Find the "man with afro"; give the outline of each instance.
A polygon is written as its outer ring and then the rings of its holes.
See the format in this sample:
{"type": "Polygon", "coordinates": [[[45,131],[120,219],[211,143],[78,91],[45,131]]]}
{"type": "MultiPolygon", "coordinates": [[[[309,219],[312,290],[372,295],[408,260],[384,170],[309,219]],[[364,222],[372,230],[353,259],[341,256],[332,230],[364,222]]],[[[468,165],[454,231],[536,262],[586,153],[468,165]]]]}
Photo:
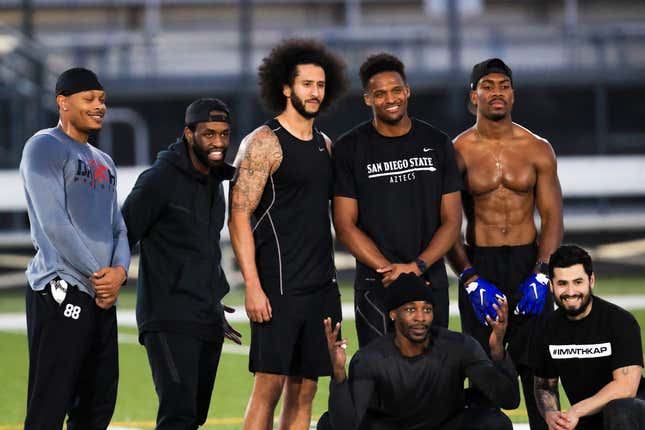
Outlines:
{"type": "Polygon", "coordinates": [[[229,226],[232,244],[245,282],[245,308],[251,323],[251,345],[249,370],[255,374],[253,391],[246,412],[244,429],[272,429],[274,411],[280,396],[284,393],[279,425],[281,429],[309,429],[311,406],[317,387],[317,377],[332,374],[322,321],[327,316],[338,322],[341,318],[340,297],[336,280],[329,215],[329,207],[332,185],[332,167],[330,155],[330,139],[313,126],[316,116],[330,106],[345,90],[344,64],[321,43],[312,40],[290,39],[275,47],[258,68],[261,96],[267,107],[278,115],[244,137],[235,164],[239,168],[231,190],[229,226]]]}

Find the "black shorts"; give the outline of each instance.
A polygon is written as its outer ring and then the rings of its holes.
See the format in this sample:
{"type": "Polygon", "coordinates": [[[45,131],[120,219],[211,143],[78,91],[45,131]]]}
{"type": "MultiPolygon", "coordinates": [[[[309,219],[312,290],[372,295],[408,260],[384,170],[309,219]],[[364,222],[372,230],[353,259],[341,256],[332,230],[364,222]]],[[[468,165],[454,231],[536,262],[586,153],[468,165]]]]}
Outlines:
{"type": "MultiPolygon", "coordinates": [[[[514,310],[522,296],[518,288],[532,273],[537,260],[537,244],[532,244],[518,246],[480,247],[467,246],[467,253],[472,265],[481,277],[494,285],[507,296],[509,309],[509,323],[505,339],[508,343],[508,351],[516,366],[521,365],[532,367],[531,339],[538,323],[553,311],[553,299],[552,294],[548,294],[543,312],[540,316],[514,315],[514,310]]],[[[488,341],[491,331],[489,327],[483,325],[477,320],[466,292],[461,284],[459,290],[459,307],[463,331],[471,335],[489,352],[489,345],[488,341]]]]}
{"type": "Polygon", "coordinates": [[[294,296],[280,295],[269,297],[272,310],[272,318],[269,322],[259,323],[251,322],[251,341],[249,367],[249,371],[302,377],[314,379],[320,376],[330,376],[332,369],[324,329],[323,318],[332,317],[332,325],[342,320],[340,294],[336,282],[312,294],[294,296]]]}

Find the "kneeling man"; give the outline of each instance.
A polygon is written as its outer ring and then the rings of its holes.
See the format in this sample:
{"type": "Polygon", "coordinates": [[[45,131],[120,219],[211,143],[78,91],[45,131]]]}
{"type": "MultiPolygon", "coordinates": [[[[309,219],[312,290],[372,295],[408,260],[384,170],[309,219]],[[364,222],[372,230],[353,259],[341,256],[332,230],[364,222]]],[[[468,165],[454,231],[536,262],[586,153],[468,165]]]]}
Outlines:
{"type": "Polygon", "coordinates": [[[497,409],[465,408],[464,378],[468,377],[496,406],[511,409],[519,405],[519,389],[516,370],[502,344],[508,321],[508,303],[502,298],[494,307],[498,316],[496,320],[486,317],[492,331],[489,340],[492,361],[487,355],[479,343],[470,336],[432,325],[434,300],[430,289],[423,279],[413,274],[403,274],[388,287],[388,302],[389,316],[394,322],[395,331],[374,341],[358,351],[351,360],[348,377],[345,372],[347,339],[337,340],[340,322],[333,327],[329,317],[324,322],[333,369],[332,381],[330,385],[329,418],[322,416],[318,428],[375,430],[450,429],[501,429],[512,428],[510,420],[497,409]]]}
{"type": "Polygon", "coordinates": [[[592,291],[595,281],[591,258],[587,252],[578,246],[568,245],[560,247],[549,259],[549,275],[552,293],[559,308],[546,319],[544,328],[537,337],[537,366],[535,372],[535,396],[538,407],[550,429],[557,430],[592,430],[613,429],[628,430],[645,429],[645,385],[642,381],[643,356],[640,328],[635,318],[627,311],[594,295],[592,291]],[[562,380],[563,387],[572,405],[567,411],[561,411],[558,399],[558,378],[562,380]]]}

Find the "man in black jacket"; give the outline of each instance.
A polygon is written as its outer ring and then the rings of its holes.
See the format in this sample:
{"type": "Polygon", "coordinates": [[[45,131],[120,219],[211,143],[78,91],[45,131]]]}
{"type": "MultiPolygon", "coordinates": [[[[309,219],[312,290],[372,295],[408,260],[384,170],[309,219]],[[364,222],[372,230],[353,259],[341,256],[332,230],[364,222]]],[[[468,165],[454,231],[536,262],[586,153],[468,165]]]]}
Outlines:
{"type": "Polygon", "coordinates": [[[140,341],[146,348],[159,401],[156,429],[194,429],[205,423],[224,337],[240,343],[239,336],[226,322],[224,311],[233,312],[219,302],[230,289],[220,264],[221,251],[218,245],[225,214],[225,203],[222,182],[232,177],[235,169],[223,162],[229,142],[230,110],[220,99],[208,98],[196,100],[186,109],[184,135],[159,154],[153,166],[141,174],[123,207],[130,245],[140,244],[140,257],[137,306],[136,312],[140,341]]]}
{"type": "Polygon", "coordinates": [[[496,408],[465,407],[464,379],[468,377],[496,406],[515,409],[519,403],[519,388],[516,371],[502,343],[508,322],[508,306],[505,299],[500,299],[494,306],[498,316],[494,321],[490,316],[486,317],[492,329],[490,339],[491,359],[471,336],[433,325],[434,298],[432,292],[423,279],[411,273],[404,273],[389,285],[387,301],[388,316],[394,321],[395,330],[360,349],[352,358],[348,377],[345,370],[347,340],[337,340],[341,323],[332,328],[330,317],[324,323],[333,370],[330,386],[329,415],[323,415],[318,425],[318,430],[437,430],[512,429],[511,421],[496,408]]]}

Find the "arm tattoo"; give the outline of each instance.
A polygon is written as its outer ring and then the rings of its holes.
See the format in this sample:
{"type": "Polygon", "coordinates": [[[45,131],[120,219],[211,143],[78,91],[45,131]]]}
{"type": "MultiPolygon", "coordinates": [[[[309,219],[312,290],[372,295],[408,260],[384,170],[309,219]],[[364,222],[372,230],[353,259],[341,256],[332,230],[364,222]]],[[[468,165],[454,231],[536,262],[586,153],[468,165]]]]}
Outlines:
{"type": "Polygon", "coordinates": [[[249,143],[230,191],[230,210],[252,213],[259,203],[269,176],[277,170],[282,159],[282,151],[276,136],[268,127],[262,127],[251,134],[249,143]]]}
{"type": "Polygon", "coordinates": [[[625,367],[621,368],[621,371],[622,375],[627,375],[629,373],[629,369],[628,367],[625,367]]]}
{"type": "Polygon", "coordinates": [[[537,406],[542,416],[544,416],[546,412],[553,411],[559,411],[560,409],[558,385],[558,379],[552,379],[540,378],[536,376],[534,379],[534,392],[537,406]]]}

